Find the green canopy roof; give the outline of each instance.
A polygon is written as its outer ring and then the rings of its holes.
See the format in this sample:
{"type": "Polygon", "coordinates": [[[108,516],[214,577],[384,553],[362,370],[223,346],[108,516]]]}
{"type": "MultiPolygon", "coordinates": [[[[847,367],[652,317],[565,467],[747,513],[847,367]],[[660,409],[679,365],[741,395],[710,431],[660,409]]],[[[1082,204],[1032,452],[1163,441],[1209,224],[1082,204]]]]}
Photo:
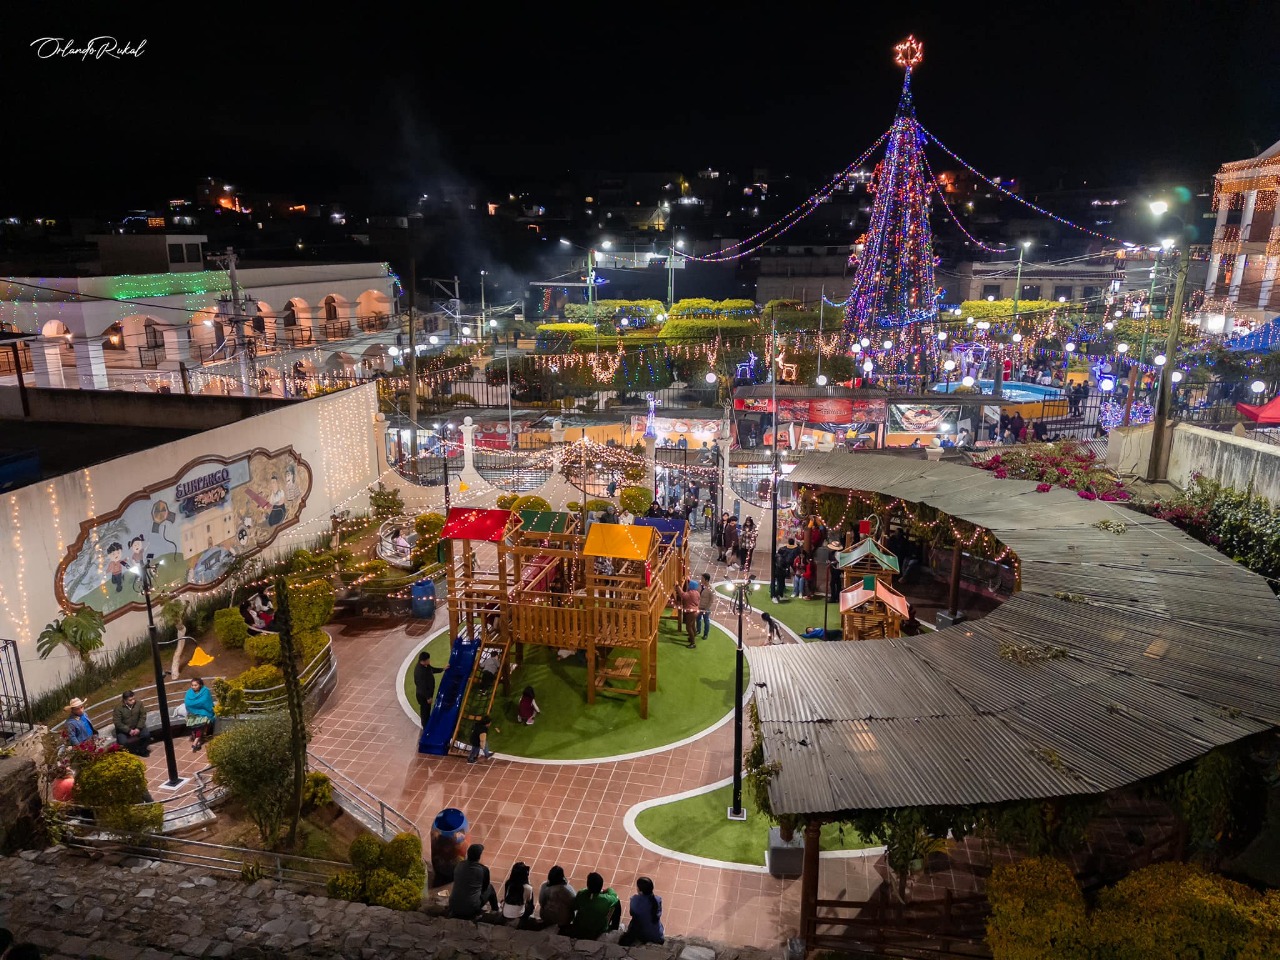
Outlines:
{"type": "Polygon", "coordinates": [[[899,562],[896,556],[873,539],[868,537],[855,546],[851,551],[837,553],[838,568],[844,568],[870,555],[875,558],[883,569],[890,570],[896,573],[900,572],[899,562]]]}
{"type": "Polygon", "coordinates": [[[521,531],[527,533],[562,533],[567,530],[573,518],[571,514],[565,512],[551,511],[522,510],[519,514],[521,522],[521,531]]]}

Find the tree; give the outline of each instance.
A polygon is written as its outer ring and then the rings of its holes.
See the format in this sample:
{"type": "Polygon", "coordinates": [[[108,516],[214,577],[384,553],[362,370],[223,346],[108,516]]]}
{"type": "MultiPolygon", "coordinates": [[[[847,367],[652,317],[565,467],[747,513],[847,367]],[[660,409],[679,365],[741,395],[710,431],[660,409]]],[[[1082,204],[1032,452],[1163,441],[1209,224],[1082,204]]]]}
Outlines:
{"type": "Polygon", "coordinates": [[[92,652],[104,646],[103,635],[105,623],[103,614],[85,605],[78,610],[48,624],[37,638],[37,651],[40,659],[46,659],[60,646],[64,646],[78,657],[84,666],[90,665],[92,652]]]}
{"type": "Polygon", "coordinates": [[[289,588],[283,576],[276,579],[277,612],[273,623],[279,635],[282,670],[291,730],[290,749],[292,760],[292,786],[293,798],[289,828],[286,844],[290,849],[295,845],[298,827],[301,817],[306,776],[306,749],[308,740],[302,687],[295,647],[293,618],[290,607],[289,588]]]}
{"type": "Polygon", "coordinates": [[[210,741],[208,749],[209,760],[214,767],[214,781],[240,800],[258,829],[264,845],[273,846],[278,838],[283,819],[295,797],[292,746],[292,724],[288,713],[274,710],[251,722],[239,723],[210,741]]]}

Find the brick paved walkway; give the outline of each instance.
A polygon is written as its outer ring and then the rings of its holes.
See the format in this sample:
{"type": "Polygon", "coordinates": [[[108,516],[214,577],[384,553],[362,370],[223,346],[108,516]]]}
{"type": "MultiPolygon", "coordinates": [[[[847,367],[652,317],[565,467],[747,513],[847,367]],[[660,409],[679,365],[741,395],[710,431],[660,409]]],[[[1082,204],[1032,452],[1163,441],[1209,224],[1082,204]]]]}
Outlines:
{"type": "MultiPolygon", "coordinates": [[[[462,808],[471,822],[473,840],[486,844],[485,860],[499,883],[518,859],[530,864],[539,883],[553,864],[562,865],[574,886],[582,886],[589,871],[599,871],[625,900],[633,891],[635,876],[650,875],[664,900],[664,920],[670,934],[694,935],[753,946],[777,946],[798,928],[799,880],[778,880],[765,873],[687,864],[646,850],[627,834],[622,818],[631,806],[731,777],[733,724],[726,724],[691,744],[627,761],[545,765],[498,759],[470,766],[460,757],[421,757],[416,750],[419,725],[407,716],[398,699],[403,662],[430,632],[418,623],[396,625],[385,631],[355,631],[339,622],[330,626],[339,665],[339,685],[317,719],[312,751],[418,823],[425,840],[435,815],[444,807],[462,808]]],[[[820,896],[864,899],[880,884],[874,858],[824,858],[820,896]]],[[[692,574],[710,570],[716,581],[737,575],[716,562],[706,532],[693,534],[692,574]]],[[[192,753],[185,740],[177,740],[177,757],[184,776],[208,764],[204,753],[192,753]]],[[[718,598],[713,618],[736,634],[736,618],[727,599],[718,598]]],[[[762,644],[766,638],[759,616],[747,616],[746,644],[762,644]]],[[[153,781],[164,780],[164,754],[157,746],[150,761],[153,781]]],[[[756,567],[767,554],[767,544],[757,550],[756,567]]],[[[445,622],[443,607],[431,632],[445,622]]]]}

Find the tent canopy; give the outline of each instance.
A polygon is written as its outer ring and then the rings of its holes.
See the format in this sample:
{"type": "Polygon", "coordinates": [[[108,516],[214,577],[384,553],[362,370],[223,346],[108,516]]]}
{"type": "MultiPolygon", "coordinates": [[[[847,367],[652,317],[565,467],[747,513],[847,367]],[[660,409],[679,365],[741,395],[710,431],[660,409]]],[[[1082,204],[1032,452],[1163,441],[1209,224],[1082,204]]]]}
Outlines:
{"type": "Polygon", "coordinates": [[[1226,346],[1227,350],[1231,352],[1244,352],[1265,353],[1280,350],[1280,317],[1276,317],[1252,332],[1242,337],[1229,341],[1226,346]]]}
{"type": "Polygon", "coordinates": [[[594,523],[588,533],[583,552],[584,556],[616,558],[643,561],[648,559],[656,532],[652,527],[631,525],[594,523]]]}
{"type": "Polygon", "coordinates": [[[1257,406],[1243,403],[1237,403],[1236,408],[1243,416],[1262,425],[1280,425],[1280,394],[1265,404],[1257,406]]]}
{"type": "Polygon", "coordinates": [[[446,523],[441,533],[441,539],[458,540],[472,540],[496,543],[502,540],[511,512],[506,510],[486,509],[452,508],[449,512],[446,523]]]}

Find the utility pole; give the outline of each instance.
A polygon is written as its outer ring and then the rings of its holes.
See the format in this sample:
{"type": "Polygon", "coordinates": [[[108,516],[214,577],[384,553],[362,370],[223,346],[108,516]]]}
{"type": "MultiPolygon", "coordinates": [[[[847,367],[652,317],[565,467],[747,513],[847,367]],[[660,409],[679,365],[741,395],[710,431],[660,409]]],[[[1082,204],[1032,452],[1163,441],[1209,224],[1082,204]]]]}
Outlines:
{"type": "Polygon", "coordinates": [[[408,410],[410,438],[410,461],[415,484],[419,477],[418,438],[417,434],[418,418],[418,389],[415,335],[414,331],[416,306],[416,259],[413,243],[413,226],[414,218],[411,214],[407,222],[407,229],[409,261],[409,298],[408,343],[409,356],[408,371],[409,381],[408,410]]]}
{"type": "MultiPolygon", "coordinates": [[[[1018,311],[1021,288],[1021,276],[1024,258],[1024,252],[1030,241],[1024,241],[1019,244],[1019,253],[1013,302],[1013,319],[1016,325],[1018,318],[1018,311]]],[[[1003,369],[1003,354],[997,354],[993,382],[992,396],[998,398],[1002,396],[1003,369]]]]}
{"type": "Polygon", "coordinates": [[[821,371],[822,349],[823,321],[825,297],[825,283],[820,288],[819,317],[817,353],[817,366],[816,381],[818,386],[823,386],[825,382],[822,377],[821,371]]]}
{"type": "Polygon", "coordinates": [[[594,302],[595,274],[595,252],[593,248],[588,251],[588,272],[587,279],[588,287],[587,291],[588,295],[589,321],[594,328],[595,323],[594,302]]]}
{"type": "Polygon", "coordinates": [[[672,226],[671,245],[670,254],[668,264],[668,314],[674,303],[674,266],[676,254],[676,247],[677,243],[676,239],[674,226],[672,226]]]}
{"type": "Polygon", "coordinates": [[[1146,478],[1150,483],[1166,477],[1168,462],[1168,452],[1163,450],[1173,390],[1172,376],[1175,366],[1175,359],[1182,323],[1185,288],[1188,273],[1190,257],[1184,243],[1179,243],[1178,248],[1180,260],[1175,284],[1174,299],[1169,316],[1169,328],[1165,351],[1166,362],[1161,366],[1156,407],[1153,417],[1153,426],[1150,459],[1146,478]]]}
{"type": "MultiPolygon", "coordinates": [[[[776,306],[771,311],[770,374],[771,387],[772,445],[771,523],[771,550],[770,554],[771,596],[773,596],[777,577],[778,502],[780,471],[778,440],[779,425],[776,390],[777,341],[776,336],[776,306]]],[[[782,594],[785,595],[785,580],[782,594]]],[[[773,597],[779,601],[782,597],[773,597]]]]}

